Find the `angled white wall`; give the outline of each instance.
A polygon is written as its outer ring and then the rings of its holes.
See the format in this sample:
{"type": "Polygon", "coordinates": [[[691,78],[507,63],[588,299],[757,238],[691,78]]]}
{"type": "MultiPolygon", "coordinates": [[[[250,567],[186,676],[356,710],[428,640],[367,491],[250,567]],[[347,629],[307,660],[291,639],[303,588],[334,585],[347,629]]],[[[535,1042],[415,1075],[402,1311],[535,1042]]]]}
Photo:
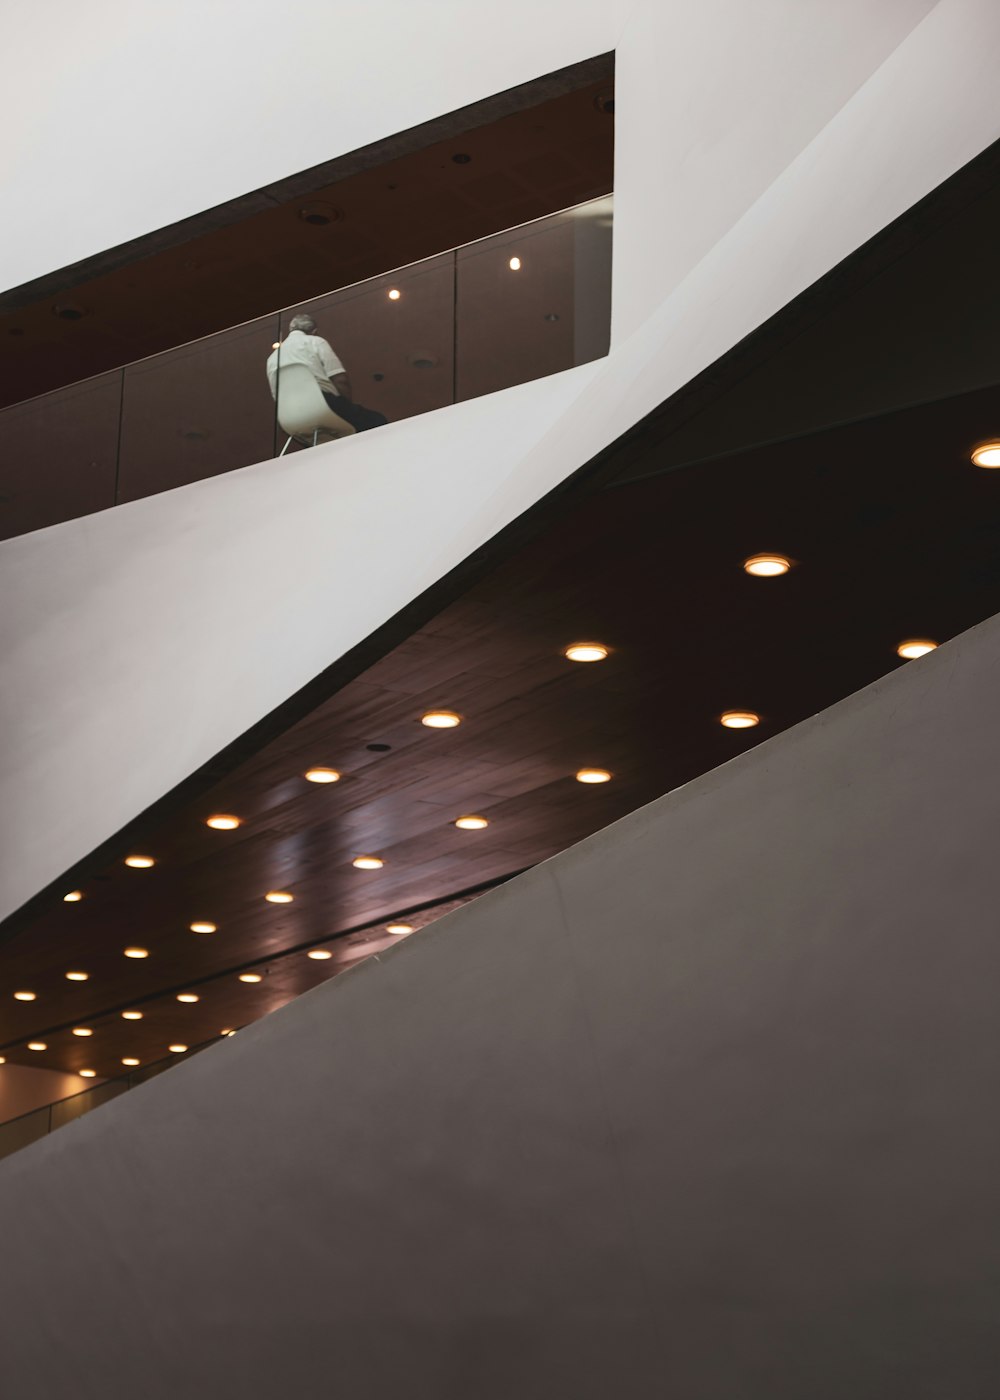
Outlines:
{"type": "Polygon", "coordinates": [[[0,1164],[3,1385],[11,1400],[269,1400],[349,1396],[357,1400],[882,1400],[995,1400],[1000,1360],[997,1302],[1000,1051],[994,833],[1000,823],[999,619],[995,618],[844,702],[630,816],[401,944],[0,1164]]]}
{"type": "MultiPolygon", "coordinates": [[[[631,6],[534,5],[532,24],[513,24],[508,6],[494,53],[477,8],[445,6],[466,42],[463,64],[441,67],[439,27],[392,29],[396,4],[372,4],[344,19],[361,36],[378,15],[389,54],[406,39],[426,104],[419,114],[372,86],[366,141],[533,74],[618,45],[615,337],[609,359],[277,463],[267,463],[0,545],[0,593],[18,601],[3,614],[0,783],[0,916],[13,910],[334,660],[851,251],[1000,135],[1000,115],[990,89],[989,56],[1000,41],[1000,11],[985,0],[886,0],[881,4],[769,0],[746,30],[736,0],[696,6],[637,0],[631,6]],[[480,46],[491,55],[472,83],[469,67],[480,46]]],[[[261,150],[255,127],[230,133],[248,163],[261,150]]],[[[132,223],[101,226],[106,243],[142,231],[128,195],[132,223]]],[[[279,172],[243,164],[241,189],[279,172]]],[[[284,170],[309,164],[283,147],[284,170]]],[[[151,117],[151,142],[166,140],[158,115],[151,117]]],[[[153,42],[138,19],[132,41],[153,42]]],[[[118,146],[117,170],[136,154],[118,146]]]]}

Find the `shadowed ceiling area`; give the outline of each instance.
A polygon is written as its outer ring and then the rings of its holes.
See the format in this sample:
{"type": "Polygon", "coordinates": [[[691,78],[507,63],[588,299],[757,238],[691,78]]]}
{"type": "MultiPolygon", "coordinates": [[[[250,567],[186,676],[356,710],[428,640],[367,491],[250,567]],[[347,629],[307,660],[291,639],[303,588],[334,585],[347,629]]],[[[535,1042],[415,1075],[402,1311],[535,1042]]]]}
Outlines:
{"type": "Polygon", "coordinates": [[[151,236],[132,250],[115,250],[86,268],[72,269],[42,289],[17,289],[0,297],[0,342],[8,349],[0,405],[13,403],[158,352],[607,193],[613,185],[614,96],[611,54],[536,81],[315,171],[188,222],[191,226],[151,236]]]}
{"type": "Polygon", "coordinates": [[[258,1017],[397,938],[385,926],[400,921],[419,929],[442,902],[459,900],[562,849],[904,664],[896,648],[908,639],[946,640],[1000,609],[1000,474],[972,466],[969,447],[995,429],[996,390],[991,388],[717,460],[568,498],[558,518],[401,644],[193,801],[131,833],[119,856],[79,879],[80,900],[55,899],[4,947],[0,984],[0,1048],[10,1062],[114,1075],[125,1057],[157,1061],[177,1039],[191,1046],[258,1017]],[[743,562],[762,551],[779,551],[792,565],[781,577],[753,577],[743,562]],[[585,639],[610,648],[605,660],[574,664],[563,649],[585,639]],[[719,716],[733,709],[760,716],[754,729],[725,729],[719,716]],[[462,717],[453,729],[427,728],[421,716],[440,709],[462,717]],[[304,776],[317,766],[336,770],[340,781],[317,784],[304,776]],[[581,783],[574,775],[589,767],[612,774],[604,784],[581,783]],[[239,818],[235,829],[211,829],[205,821],[218,814],[239,818]],[[128,868],[121,856],[152,857],[151,868],[128,868]],[[472,814],[489,825],[467,831],[454,822],[472,814]],[[359,856],[384,862],[378,869],[358,869],[359,856]],[[283,904],[267,901],[269,891],[293,896],[283,904]],[[126,1009],[142,1009],[142,1020],[122,1020],[126,1009]]]}

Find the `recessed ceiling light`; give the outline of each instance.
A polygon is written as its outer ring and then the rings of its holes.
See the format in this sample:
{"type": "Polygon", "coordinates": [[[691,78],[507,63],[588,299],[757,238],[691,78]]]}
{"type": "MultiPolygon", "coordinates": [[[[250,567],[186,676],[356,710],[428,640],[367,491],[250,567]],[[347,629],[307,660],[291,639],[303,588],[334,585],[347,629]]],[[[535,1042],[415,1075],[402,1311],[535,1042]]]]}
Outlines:
{"type": "Polygon", "coordinates": [[[136,1010],[126,1010],[121,1013],[122,1018],[131,1021],[136,1021],[142,1019],[144,1014],[140,1011],[136,1010]]]}
{"type": "Polygon", "coordinates": [[[480,830],[489,826],[489,820],[481,816],[473,815],[462,816],[455,820],[454,825],[458,828],[465,830],[480,830]]]}
{"type": "Polygon", "coordinates": [[[148,957],[149,953],[147,949],[139,947],[128,947],[123,950],[125,958],[134,959],[144,959],[148,957]]]}
{"type": "Polygon", "coordinates": [[[89,973],[82,971],[69,971],[65,973],[66,980],[77,982],[83,982],[89,979],[89,973]]]}
{"type": "Polygon", "coordinates": [[[281,342],[272,342],[272,350],[279,350],[281,342]]]}
{"type": "Polygon", "coordinates": [[[78,1072],[79,1076],[85,1078],[91,1078],[96,1077],[96,1072],[91,1069],[83,1069],[78,1072]]]}
{"type": "Polygon", "coordinates": [[[595,768],[585,768],[578,771],[575,776],[578,782],[586,784],[600,784],[605,783],[611,780],[612,774],[607,770],[595,768]]]}
{"type": "Polygon", "coordinates": [[[1,1055],[0,1056],[0,1065],[5,1064],[6,1062],[6,1057],[1,1055]]]}
{"type": "Polygon", "coordinates": [[[307,957],[314,960],[327,960],[331,959],[333,955],[330,951],[322,949],[312,949],[307,952],[307,957]]]}
{"type": "Polygon", "coordinates": [[[217,925],[208,921],[196,921],[189,925],[191,931],[198,934],[210,934],[217,931],[217,925]]]}
{"type": "Polygon", "coordinates": [[[172,1044],[168,1046],[168,1050],[172,1053],[183,1053],[187,1051],[189,1047],[184,1044],[172,1044]]]}
{"type": "Polygon", "coordinates": [[[509,258],[509,268],[512,270],[520,270],[522,264],[520,258],[516,256],[509,258]]]}
{"type": "Polygon", "coordinates": [[[189,993],[177,994],[176,1001],[187,1004],[193,1004],[198,1002],[200,998],[197,994],[189,993]]]}
{"type": "Polygon", "coordinates": [[[412,933],[414,930],[412,925],[401,923],[391,923],[386,926],[386,931],[391,934],[398,935],[404,935],[412,933]]]}
{"type": "Polygon", "coordinates": [[[319,784],[331,784],[339,781],[341,776],[340,772],[334,769],[325,767],[315,767],[307,771],[304,776],[308,781],[319,784]]]}
{"type": "Polygon", "coordinates": [[[399,289],[394,288],[389,290],[387,294],[389,299],[393,301],[399,300],[401,296],[401,293],[399,289]]]}
{"type": "Polygon", "coordinates": [[[279,891],[273,890],[267,892],[264,897],[266,901],[278,904],[286,904],[292,902],[294,898],[292,894],[286,891],[279,891]]]}
{"type": "Polygon", "coordinates": [[[233,815],[225,814],[217,814],[206,819],[206,825],[211,828],[217,830],[234,830],[240,826],[242,819],[233,815]]]}
{"type": "Polygon", "coordinates": [[[461,722],[462,717],[455,712],[442,710],[426,712],[421,718],[421,723],[427,727],[442,729],[456,728],[461,722]]]}
{"type": "Polygon", "coordinates": [[[563,654],[572,661],[584,663],[600,661],[607,658],[610,649],[603,644],[596,642],[579,642],[566,647],[563,654]]]}
{"type": "Polygon", "coordinates": [[[154,866],[155,860],[151,857],[143,855],[131,855],[126,857],[124,862],[128,867],[138,869],[145,869],[154,866]]]}
{"type": "Polygon", "coordinates": [[[33,1041],[27,1043],[27,1048],[32,1051],[39,1052],[45,1051],[48,1045],[44,1042],[38,1041],[33,1041]]]}
{"type": "Polygon", "coordinates": [[[244,973],[239,975],[239,981],[246,983],[259,983],[262,979],[262,975],[257,973],[244,973]]]}
{"type": "Polygon", "coordinates": [[[743,711],[727,711],[720,716],[720,723],[725,727],[732,729],[745,729],[757,726],[760,721],[760,716],[753,712],[743,711]]]}
{"type": "Polygon", "coordinates": [[[985,468],[1000,468],[1000,441],[989,441],[978,444],[971,453],[971,460],[977,466],[985,468]]]}
{"type": "Polygon", "coordinates": [[[369,855],[363,855],[355,858],[352,863],[355,868],[366,870],[373,870],[383,868],[384,862],[380,857],[369,855]]]}
{"type": "Polygon", "coordinates": [[[133,1067],[140,1065],[140,1060],[135,1057],[123,1057],[121,1062],[124,1066],[133,1067]]]}
{"type": "Polygon", "coordinates": [[[82,891],[77,890],[69,892],[63,896],[63,902],[79,902],[83,897],[82,891]]]}
{"type": "Polygon", "coordinates": [[[224,1028],[218,1033],[222,1036],[230,1036],[236,1033],[232,1028],[224,1028]]]}
{"type": "Polygon", "coordinates": [[[15,991],[13,995],[14,999],[25,1002],[32,1002],[36,1000],[36,993],[32,991],[15,991]]]}
{"type": "Polygon", "coordinates": [[[77,1037],[86,1038],[93,1035],[93,1031],[91,1028],[83,1027],[74,1027],[72,1030],[72,1034],[77,1037]]]}
{"type": "Polygon", "coordinates": [[[748,574],[758,577],[776,577],[786,574],[791,566],[791,562],[787,557],[777,554],[764,554],[756,554],[744,560],[743,567],[748,574]]]}
{"type": "Polygon", "coordinates": [[[910,639],[900,643],[896,649],[899,656],[904,659],[915,659],[927,654],[937,648],[938,643],[932,640],[926,639],[910,639]]]}

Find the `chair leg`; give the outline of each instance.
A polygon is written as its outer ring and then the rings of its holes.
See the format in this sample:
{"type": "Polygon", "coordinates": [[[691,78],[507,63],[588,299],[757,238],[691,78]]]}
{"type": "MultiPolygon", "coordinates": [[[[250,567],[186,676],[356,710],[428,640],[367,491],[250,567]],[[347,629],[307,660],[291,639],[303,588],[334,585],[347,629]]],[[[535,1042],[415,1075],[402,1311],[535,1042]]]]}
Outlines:
{"type": "Polygon", "coordinates": [[[314,430],[313,437],[312,446],[315,447],[318,441],[319,430],[318,428],[314,430]]]}
{"type": "Polygon", "coordinates": [[[292,439],[290,435],[285,444],[278,455],[279,457],[283,456],[290,446],[292,439]]]}

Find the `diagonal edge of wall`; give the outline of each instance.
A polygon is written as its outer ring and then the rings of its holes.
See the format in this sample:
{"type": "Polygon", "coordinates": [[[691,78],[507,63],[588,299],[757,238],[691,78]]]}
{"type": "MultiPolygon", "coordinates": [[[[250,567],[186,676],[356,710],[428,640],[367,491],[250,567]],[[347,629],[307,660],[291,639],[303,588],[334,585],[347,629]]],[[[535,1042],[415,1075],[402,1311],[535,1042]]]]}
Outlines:
{"type": "Polygon", "coordinates": [[[441,1396],[644,1395],[672,1389],[695,1400],[956,1394],[987,1400],[1000,1356],[994,1321],[997,1226],[993,1205],[1000,1154],[995,887],[990,837],[1000,819],[994,698],[1000,681],[1000,620],[995,618],[798,727],[638,812],[119,1101],[0,1164],[0,1226],[5,1242],[5,1375],[15,1392],[149,1395],[212,1394],[325,1394],[341,1386],[374,1400],[408,1389],[441,1396]]]}

